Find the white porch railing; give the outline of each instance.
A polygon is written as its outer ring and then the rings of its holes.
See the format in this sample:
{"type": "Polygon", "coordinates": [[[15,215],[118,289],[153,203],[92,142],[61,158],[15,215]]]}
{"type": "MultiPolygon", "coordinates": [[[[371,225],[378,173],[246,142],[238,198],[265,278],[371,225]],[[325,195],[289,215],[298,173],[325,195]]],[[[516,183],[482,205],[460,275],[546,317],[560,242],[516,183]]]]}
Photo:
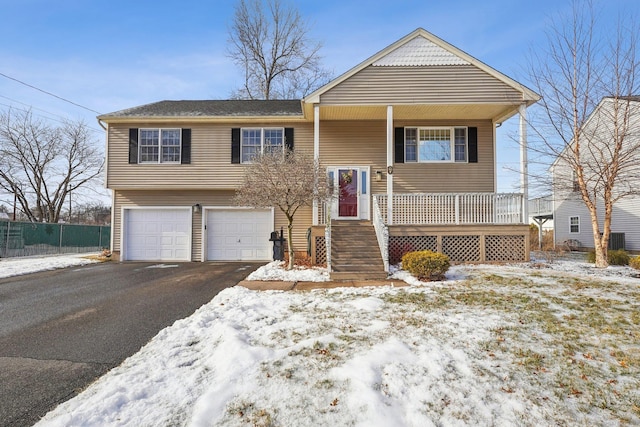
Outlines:
{"type": "Polygon", "coordinates": [[[325,225],[330,215],[331,208],[330,210],[330,208],[331,198],[330,201],[324,201],[326,200],[319,201],[317,205],[318,213],[318,224],[316,225],[325,225]]]}
{"type": "Polygon", "coordinates": [[[389,260],[388,243],[389,239],[388,228],[385,224],[385,222],[381,214],[381,213],[376,196],[373,199],[373,223],[383,262],[385,271],[389,273],[389,260]]]}
{"type": "Polygon", "coordinates": [[[334,199],[330,199],[327,201],[323,201],[319,203],[319,208],[321,211],[322,215],[319,216],[320,225],[325,225],[325,235],[326,257],[326,262],[328,271],[332,271],[331,262],[331,230],[331,204],[334,199]]]}
{"type": "MultiPolygon", "coordinates": [[[[523,195],[519,193],[411,193],[407,194],[393,194],[393,225],[435,225],[510,224],[523,224],[527,222],[523,215],[523,195]]],[[[378,206],[384,224],[388,224],[387,212],[388,196],[384,194],[373,195],[374,203],[378,206]]]]}
{"type": "Polygon", "coordinates": [[[550,195],[529,200],[528,205],[529,215],[532,216],[541,215],[545,215],[553,213],[553,201],[550,195]]]}

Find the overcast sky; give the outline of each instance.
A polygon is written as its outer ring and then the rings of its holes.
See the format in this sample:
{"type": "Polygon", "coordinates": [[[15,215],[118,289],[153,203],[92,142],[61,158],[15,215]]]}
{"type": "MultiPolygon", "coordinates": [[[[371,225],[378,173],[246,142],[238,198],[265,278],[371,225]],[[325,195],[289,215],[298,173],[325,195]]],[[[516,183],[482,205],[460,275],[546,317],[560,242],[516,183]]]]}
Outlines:
{"type": "MultiPolygon", "coordinates": [[[[94,112],[105,113],[165,99],[225,99],[241,82],[240,74],[226,54],[229,24],[233,16],[234,1],[181,0],[177,1],[149,0],[0,0],[0,73],[54,94],[87,108],[82,108],[60,100],[0,75],[0,108],[33,108],[33,113],[54,119],[62,117],[86,120],[101,139],[94,112]]],[[[337,76],[420,26],[512,78],[527,84],[526,71],[528,52],[545,45],[545,30],[550,18],[569,9],[570,0],[417,0],[353,1],[345,0],[293,1],[311,25],[311,36],[323,43],[324,65],[337,76]]],[[[518,147],[508,137],[518,123],[514,117],[498,131],[499,156],[498,177],[499,191],[515,191],[518,180],[517,174],[506,172],[505,167],[518,167],[518,147]]],[[[640,15],[640,0],[601,0],[597,5],[599,17],[615,26],[619,16],[640,15]]]]}

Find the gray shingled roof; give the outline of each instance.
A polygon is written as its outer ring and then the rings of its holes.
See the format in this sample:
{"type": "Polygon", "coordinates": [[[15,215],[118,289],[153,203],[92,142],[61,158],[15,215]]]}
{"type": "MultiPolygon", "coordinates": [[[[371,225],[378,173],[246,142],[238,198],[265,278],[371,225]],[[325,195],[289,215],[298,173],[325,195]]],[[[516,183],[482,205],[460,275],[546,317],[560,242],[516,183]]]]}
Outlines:
{"type": "Polygon", "coordinates": [[[228,117],[293,116],[302,116],[301,100],[186,100],[172,101],[166,100],[110,113],[99,116],[100,119],[114,118],[155,117],[228,117]]]}

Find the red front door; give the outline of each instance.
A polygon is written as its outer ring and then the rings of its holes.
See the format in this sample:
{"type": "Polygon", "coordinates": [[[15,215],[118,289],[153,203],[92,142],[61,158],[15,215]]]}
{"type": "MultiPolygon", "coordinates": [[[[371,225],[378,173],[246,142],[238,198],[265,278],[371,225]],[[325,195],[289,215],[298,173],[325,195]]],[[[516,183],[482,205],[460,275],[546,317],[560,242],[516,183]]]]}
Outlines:
{"type": "Polygon", "coordinates": [[[338,217],[358,217],[358,201],[359,197],[358,190],[358,169],[338,169],[338,183],[339,189],[338,212],[338,217]]]}

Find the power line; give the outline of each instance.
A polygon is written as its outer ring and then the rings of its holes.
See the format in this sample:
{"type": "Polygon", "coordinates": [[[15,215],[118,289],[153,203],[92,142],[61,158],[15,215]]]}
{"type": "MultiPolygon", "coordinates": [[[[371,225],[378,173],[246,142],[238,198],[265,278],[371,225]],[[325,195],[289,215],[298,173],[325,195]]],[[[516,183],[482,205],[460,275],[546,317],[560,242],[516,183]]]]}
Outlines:
{"type": "Polygon", "coordinates": [[[6,78],[17,82],[31,88],[63,101],[71,104],[86,110],[94,113],[100,115],[101,113],[92,109],[64,98],[42,89],[12,77],[0,72],[0,76],[2,76],[6,78]]]}
{"type": "Polygon", "coordinates": [[[66,117],[60,115],[40,108],[35,107],[31,105],[3,95],[0,95],[0,98],[3,98],[12,102],[14,102],[25,106],[29,108],[29,109],[41,111],[51,115],[54,116],[58,117],[62,119],[66,119],[66,117]]]}
{"type": "MultiPolygon", "coordinates": [[[[29,110],[11,105],[0,102],[0,106],[3,106],[27,113],[31,112],[30,108],[29,110]]],[[[48,120],[51,120],[63,124],[67,122],[52,117],[48,117],[38,113],[34,113],[48,120]]],[[[99,129],[86,125],[87,129],[97,133],[101,133],[104,131],[99,129]]],[[[38,109],[38,110],[47,112],[47,113],[55,115],[44,110],[38,109]]],[[[18,101],[13,101],[23,104],[29,106],[26,104],[22,103],[18,101]]],[[[0,95],[0,97],[7,98],[5,97],[0,95]]],[[[28,106],[32,109],[34,107],[28,106]]],[[[60,117],[65,118],[61,116],[57,116],[60,117]]]]}

